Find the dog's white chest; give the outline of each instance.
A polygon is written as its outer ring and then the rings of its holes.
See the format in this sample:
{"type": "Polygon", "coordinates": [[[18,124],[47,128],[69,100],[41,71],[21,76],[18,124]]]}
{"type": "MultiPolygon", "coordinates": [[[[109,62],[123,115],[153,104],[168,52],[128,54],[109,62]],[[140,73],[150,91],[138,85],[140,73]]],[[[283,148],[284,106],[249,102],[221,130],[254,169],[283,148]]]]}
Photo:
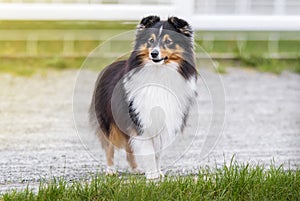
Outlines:
{"type": "Polygon", "coordinates": [[[187,112],[192,97],[194,92],[191,86],[177,71],[173,66],[146,65],[134,73],[128,75],[124,81],[124,85],[128,101],[132,102],[132,106],[138,116],[140,123],[145,134],[150,135],[159,134],[160,131],[166,132],[170,135],[174,135],[179,131],[182,125],[183,119],[187,112]]]}

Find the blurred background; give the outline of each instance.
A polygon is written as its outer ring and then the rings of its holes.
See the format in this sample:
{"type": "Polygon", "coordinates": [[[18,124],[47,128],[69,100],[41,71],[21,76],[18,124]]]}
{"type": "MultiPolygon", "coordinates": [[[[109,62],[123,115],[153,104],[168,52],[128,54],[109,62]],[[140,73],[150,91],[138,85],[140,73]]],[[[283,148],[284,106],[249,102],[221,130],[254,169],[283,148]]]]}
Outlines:
{"type": "MultiPolygon", "coordinates": [[[[296,0],[193,0],[187,1],[171,0],[31,0],[0,0],[0,71],[11,72],[26,75],[30,75],[36,71],[52,68],[58,69],[73,68],[79,68],[86,57],[92,50],[104,41],[117,34],[134,29],[141,18],[150,14],[155,14],[164,19],[170,16],[175,15],[183,18],[191,23],[196,32],[195,37],[197,49],[197,58],[201,59],[207,56],[199,51],[202,47],[216,61],[218,73],[226,73],[226,66],[235,66],[252,67],[262,71],[267,71],[279,74],[284,70],[288,70],[299,73],[300,69],[300,1],[296,0]]],[[[111,52],[101,56],[110,60],[123,53],[123,47],[127,47],[132,44],[132,37],[121,41],[111,42],[111,52]]]]}
{"type": "MultiPolygon", "coordinates": [[[[0,0],[0,145],[0,192],[15,186],[25,187],[28,181],[38,183],[39,179],[55,176],[63,176],[71,180],[75,178],[86,178],[89,174],[105,168],[105,159],[103,153],[99,151],[97,157],[89,152],[79,138],[78,125],[88,126],[87,122],[79,120],[75,129],[74,122],[74,114],[87,116],[88,106],[98,71],[107,64],[131,50],[136,26],[143,17],[152,14],[159,15],[163,19],[174,15],[186,19],[195,30],[196,54],[201,77],[208,78],[203,82],[199,81],[199,111],[194,110],[195,116],[200,118],[199,133],[195,139],[187,137],[182,141],[183,145],[193,139],[193,143],[184,157],[170,169],[174,171],[191,171],[203,166],[209,165],[213,167],[230,161],[233,156],[239,161],[263,164],[267,166],[275,162],[293,168],[300,168],[300,110],[300,56],[300,0],[128,0],[0,0]],[[211,128],[212,134],[208,135],[213,114],[220,116],[215,122],[223,127],[222,133],[211,128]],[[91,66],[97,66],[97,71],[77,71],[82,66],[91,66]],[[211,94],[219,95],[214,99],[222,102],[220,107],[212,101],[211,94]],[[225,88],[220,91],[214,90],[218,84],[225,88]],[[83,63],[89,54],[89,62],[83,63]],[[222,73],[222,77],[211,71],[222,73]],[[208,158],[201,157],[208,152],[208,158]],[[212,63],[208,56],[213,58],[212,63]],[[226,108],[226,117],[223,123],[226,108]]],[[[173,150],[163,161],[168,164],[178,157],[177,153],[187,146],[178,146],[178,150],[173,150]]],[[[126,169],[125,157],[119,157],[115,165],[121,169],[126,169]]],[[[80,133],[92,135],[91,131],[80,133]]],[[[188,135],[196,134],[187,130],[188,135]]],[[[189,127],[196,125],[191,121],[189,127]]]]}

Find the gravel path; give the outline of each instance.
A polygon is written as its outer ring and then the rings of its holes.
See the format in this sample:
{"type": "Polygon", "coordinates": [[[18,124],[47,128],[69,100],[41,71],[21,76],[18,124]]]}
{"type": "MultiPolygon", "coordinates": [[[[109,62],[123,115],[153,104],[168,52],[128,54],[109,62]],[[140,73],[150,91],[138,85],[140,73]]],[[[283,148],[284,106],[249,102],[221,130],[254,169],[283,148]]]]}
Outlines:
{"type": "MultiPolygon", "coordinates": [[[[73,93],[78,71],[64,71],[60,72],[49,72],[47,76],[36,75],[30,78],[18,77],[0,73],[0,178],[0,193],[13,188],[24,188],[28,182],[33,186],[43,179],[59,176],[70,180],[87,177],[103,169],[105,164],[103,154],[95,138],[86,128],[86,112],[93,84],[96,78],[96,73],[89,71],[81,72],[82,78],[80,86],[76,85],[74,99],[74,108],[76,128],[73,117],[73,93]]],[[[184,172],[193,171],[201,166],[208,165],[214,167],[229,161],[234,154],[236,160],[240,162],[263,163],[268,166],[274,158],[276,164],[284,163],[286,167],[296,168],[300,166],[300,75],[285,72],[279,76],[272,74],[234,68],[229,68],[228,73],[222,76],[226,95],[225,104],[226,113],[223,133],[208,134],[213,112],[213,106],[210,92],[205,87],[205,82],[199,81],[199,96],[197,108],[192,109],[192,113],[184,136],[180,136],[164,156],[163,171],[184,172]],[[182,153],[186,154],[174,163],[182,153]],[[200,122],[195,131],[196,121],[200,122]],[[208,139],[212,139],[211,143],[208,139]]],[[[116,157],[116,165],[120,170],[124,170],[128,167],[123,157],[125,152],[119,151],[116,157]]],[[[221,119],[219,125],[223,125],[221,119]]]]}

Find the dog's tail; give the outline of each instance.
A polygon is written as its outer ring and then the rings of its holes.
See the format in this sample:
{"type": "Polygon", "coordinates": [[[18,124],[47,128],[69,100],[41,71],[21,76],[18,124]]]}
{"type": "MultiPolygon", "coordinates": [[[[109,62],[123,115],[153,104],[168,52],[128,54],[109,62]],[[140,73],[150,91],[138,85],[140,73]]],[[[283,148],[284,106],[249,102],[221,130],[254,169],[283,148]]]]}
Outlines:
{"type": "Polygon", "coordinates": [[[104,149],[109,145],[109,142],[107,136],[101,128],[101,124],[100,119],[98,119],[96,111],[96,96],[97,90],[96,90],[100,80],[101,76],[101,73],[99,77],[98,75],[98,78],[95,84],[95,86],[91,101],[88,113],[88,117],[90,129],[90,131],[94,133],[98,138],[100,140],[101,144],[104,149]]]}
{"type": "Polygon", "coordinates": [[[100,128],[100,126],[97,119],[95,108],[95,99],[94,94],[93,94],[91,102],[89,109],[89,123],[92,130],[99,130],[100,128]]]}

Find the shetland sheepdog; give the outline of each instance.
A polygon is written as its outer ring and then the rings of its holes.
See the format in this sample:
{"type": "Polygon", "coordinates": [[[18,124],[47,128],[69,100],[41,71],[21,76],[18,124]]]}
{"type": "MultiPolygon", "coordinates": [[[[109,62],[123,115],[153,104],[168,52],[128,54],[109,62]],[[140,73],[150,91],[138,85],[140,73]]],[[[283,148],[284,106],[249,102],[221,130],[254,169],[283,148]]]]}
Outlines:
{"type": "Polygon", "coordinates": [[[142,19],[136,30],[136,39],[134,45],[134,49],[127,60],[123,60],[115,62],[105,68],[99,76],[96,83],[89,113],[90,117],[90,121],[94,127],[106,154],[108,174],[114,173],[114,152],[115,148],[121,148],[126,150],[127,159],[133,171],[136,171],[140,169],[137,164],[144,166],[143,171],[145,171],[146,178],[153,179],[163,177],[160,164],[162,150],[169,146],[178,134],[182,132],[185,126],[191,104],[193,103],[197,93],[196,92],[197,72],[195,67],[194,54],[193,31],[191,27],[185,20],[174,17],[170,17],[165,21],[161,21],[159,16],[149,16],[142,19]],[[141,163],[136,163],[136,157],[141,157],[141,163]]]}

